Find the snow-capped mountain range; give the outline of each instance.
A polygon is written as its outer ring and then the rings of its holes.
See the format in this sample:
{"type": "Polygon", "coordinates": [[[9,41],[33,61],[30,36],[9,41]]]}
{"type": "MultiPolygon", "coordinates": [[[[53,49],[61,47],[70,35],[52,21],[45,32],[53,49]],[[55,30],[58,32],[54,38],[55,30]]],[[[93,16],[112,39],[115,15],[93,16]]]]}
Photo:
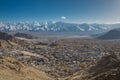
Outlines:
{"type": "Polygon", "coordinates": [[[3,31],[30,31],[37,32],[35,31],[42,32],[101,32],[108,31],[115,28],[119,28],[120,26],[120,24],[89,24],[85,23],[81,24],[70,23],[60,22],[51,22],[53,21],[49,22],[44,22],[46,23],[39,22],[35,21],[37,22],[29,22],[13,23],[6,23],[0,22],[0,30],[3,31]]]}

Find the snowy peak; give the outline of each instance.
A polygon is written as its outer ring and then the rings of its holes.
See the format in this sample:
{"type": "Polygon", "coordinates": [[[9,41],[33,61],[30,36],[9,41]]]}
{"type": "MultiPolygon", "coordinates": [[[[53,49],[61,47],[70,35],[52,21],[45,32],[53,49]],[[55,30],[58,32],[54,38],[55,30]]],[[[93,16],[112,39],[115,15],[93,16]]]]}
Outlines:
{"type": "Polygon", "coordinates": [[[46,23],[36,21],[34,22],[30,22],[32,23],[28,22],[14,23],[6,23],[0,22],[0,30],[3,31],[21,31],[19,30],[26,31],[35,31],[50,32],[84,32],[89,31],[96,32],[94,31],[100,32],[107,31],[115,28],[119,28],[120,26],[120,24],[89,24],[85,23],[81,24],[68,23],[62,22],[54,22],[56,21],[44,22],[46,23]]]}

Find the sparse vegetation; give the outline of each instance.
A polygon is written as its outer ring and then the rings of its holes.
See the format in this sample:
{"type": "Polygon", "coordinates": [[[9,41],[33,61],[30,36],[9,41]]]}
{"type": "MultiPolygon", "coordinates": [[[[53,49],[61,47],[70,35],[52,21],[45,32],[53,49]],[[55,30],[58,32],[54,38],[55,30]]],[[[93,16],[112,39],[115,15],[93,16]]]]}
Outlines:
{"type": "MultiPolygon", "coordinates": [[[[3,59],[5,58],[5,66],[9,67],[9,70],[15,71],[13,73],[17,71],[19,74],[22,72],[20,71],[24,69],[24,66],[32,67],[32,71],[34,68],[39,74],[39,70],[43,74],[44,71],[46,75],[48,75],[42,80],[46,80],[46,78],[47,77],[60,80],[87,80],[87,78],[90,78],[90,80],[95,80],[101,77],[100,76],[99,74],[101,74],[102,77],[105,77],[102,75],[103,71],[102,67],[103,65],[105,70],[103,70],[107,73],[108,70],[116,68],[116,65],[119,69],[119,65],[116,64],[117,60],[118,59],[120,59],[115,56],[114,57],[113,52],[115,55],[120,52],[120,45],[119,40],[110,41],[104,40],[98,40],[86,38],[72,38],[60,39],[55,41],[52,39],[43,40],[41,39],[28,39],[30,40],[22,39],[22,40],[18,38],[17,39],[13,37],[15,39],[11,41],[10,40],[8,41],[3,39],[2,38],[0,47],[1,53],[0,55],[2,60],[3,59]],[[113,55],[110,57],[111,56],[101,58],[102,56],[106,56],[107,55],[113,55]],[[108,62],[115,63],[113,67],[108,62]],[[17,62],[13,60],[11,61],[12,58],[14,58],[18,61],[17,62]],[[23,67],[19,67],[19,64],[24,65],[23,67]],[[10,60],[7,58],[5,57],[11,57],[10,60]],[[117,59],[113,59],[116,58],[118,58],[117,59]],[[108,61],[106,60],[107,58],[108,60],[108,61]],[[110,68],[107,67],[109,67],[110,65],[110,68]]],[[[28,77],[23,78],[22,79],[21,75],[16,75],[17,77],[21,77],[20,79],[31,80],[31,77],[28,78],[28,77]]],[[[33,75],[38,74],[35,72],[36,73],[32,72],[34,73],[29,75],[33,75]]],[[[34,78],[34,77],[32,78],[35,80],[40,80],[35,77],[35,79],[34,78]]],[[[108,74],[111,75],[112,75],[110,71],[108,74]]],[[[1,64],[3,64],[3,61],[1,61],[1,64]]],[[[117,74],[118,72],[113,72],[117,74]]],[[[42,79],[42,76],[39,77],[42,79]]],[[[16,79],[18,78],[14,78],[13,80],[16,79]]],[[[112,80],[114,79],[109,78],[112,80]]],[[[2,69],[5,70],[7,69],[2,69]]],[[[4,79],[6,78],[1,78],[4,79]]]]}

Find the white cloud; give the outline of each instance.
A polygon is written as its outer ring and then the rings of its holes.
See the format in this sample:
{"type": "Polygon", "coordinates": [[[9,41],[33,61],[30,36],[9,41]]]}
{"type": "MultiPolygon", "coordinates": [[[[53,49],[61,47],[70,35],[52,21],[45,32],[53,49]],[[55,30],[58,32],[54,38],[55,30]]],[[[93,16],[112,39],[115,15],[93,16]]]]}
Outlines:
{"type": "Polygon", "coordinates": [[[65,16],[61,16],[61,19],[65,20],[67,18],[65,16]]]}
{"type": "Polygon", "coordinates": [[[57,21],[52,21],[53,24],[57,23],[55,22],[57,21]]]}

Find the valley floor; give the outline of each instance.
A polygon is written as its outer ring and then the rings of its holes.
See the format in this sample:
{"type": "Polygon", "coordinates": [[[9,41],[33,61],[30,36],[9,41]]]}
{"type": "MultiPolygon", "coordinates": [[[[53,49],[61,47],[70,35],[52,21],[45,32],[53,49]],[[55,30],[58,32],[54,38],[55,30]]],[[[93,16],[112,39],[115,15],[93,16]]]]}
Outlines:
{"type": "Polygon", "coordinates": [[[31,39],[18,38],[12,41],[0,40],[0,52],[1,50],[0,57],[0,80],[118,80],[120,79],[118,74],[120,73],[119,69],[120,69],[120,42],[119,40],[112,41],[104,40],[98,40],[86,38],[75,38],[55,39],[49,38],[31,39]],[[113,75],[113,78],[109,77],[113,75]]]}

